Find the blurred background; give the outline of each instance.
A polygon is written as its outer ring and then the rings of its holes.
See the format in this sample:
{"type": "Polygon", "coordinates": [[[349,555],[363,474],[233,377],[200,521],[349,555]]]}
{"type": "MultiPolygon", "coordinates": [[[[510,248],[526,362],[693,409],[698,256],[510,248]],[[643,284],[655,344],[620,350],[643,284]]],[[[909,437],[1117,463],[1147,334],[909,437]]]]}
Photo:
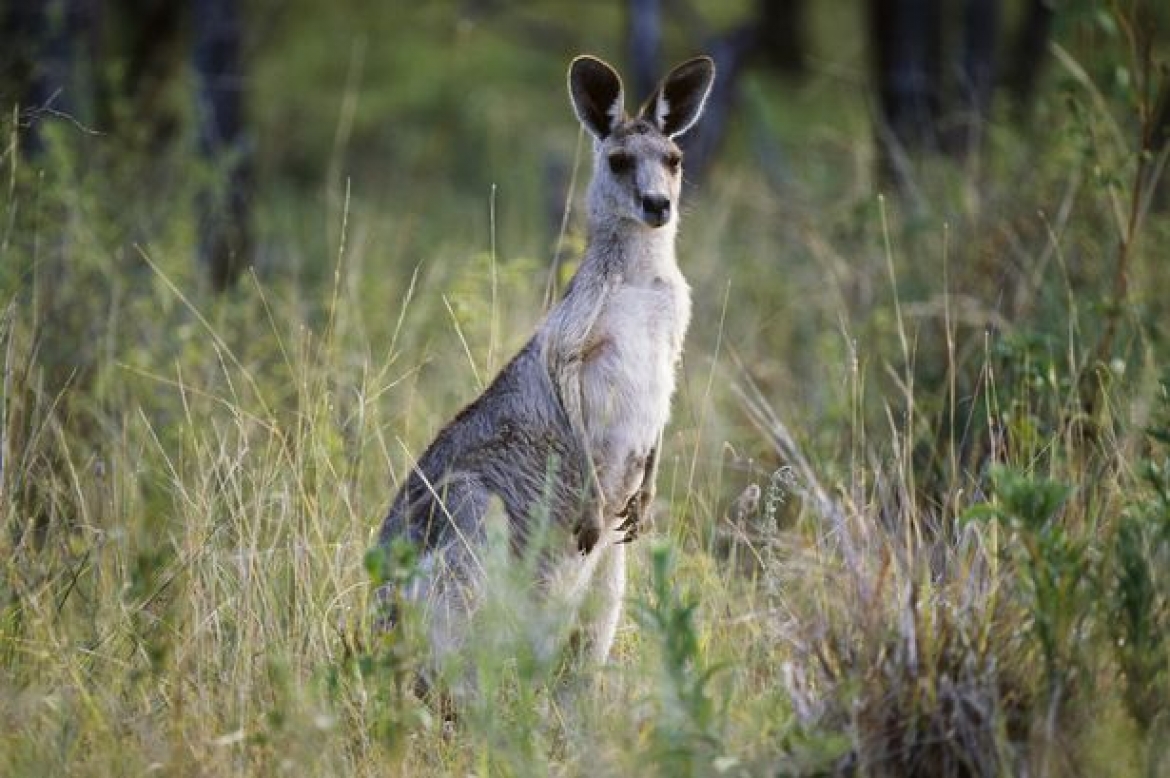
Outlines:
{"type": "MultiPolygon", "coordinates": [[[[1115,50],[1153,46],[1161,15],[1154,4],[1132,4],[1122,25],[1106,3],[981,0],[812,3],[802,0],[715,3],[647,1],[603,3],[343,3],[324,8],[290,2],[53,0],[5,5],[3,89],[20,120],[22,146],[35,155],[54,123],[68,123],[93,146],[180,153],[198,150],[213,169],[202,209],[211,237],[201,234],[202,251],[215,287],[227,286],[254,260],[266,268],[266,240],[252,244],[252,214],[283,190],[319,190],[347,179],[361,199],[386,197],[386,208],[405,214],[420,188],[481,205],[491,185],[508,188],[507,232],[529,252],[542,218],[556,225],[575,155],[573,122],[565,122],[560,71],[573,52],[596,51],[626,72],[632,109],[669,63],[698,51],[710,53],[719,63],[720,80],[702,128],[687,141],[689,178],[696,184],[725,167],[746,162],[775,195],[817,194],[822,186],[850,196],[858,187],[907,195],[918,210],[931,198],[916,180],[919,156],[946,155],[973,179],[984,171],[988,132],[1001,126],[1025,137],[1055,107],[1043,99],[1077,74],[1051,64],[1050,43],[1063,47],[1112,98],[1144,86],[1141,73],[1111,60],[1115,50]]],[[[1155,135],[1164,134],[1165,116],[1151,117],[1155,135]]]]}

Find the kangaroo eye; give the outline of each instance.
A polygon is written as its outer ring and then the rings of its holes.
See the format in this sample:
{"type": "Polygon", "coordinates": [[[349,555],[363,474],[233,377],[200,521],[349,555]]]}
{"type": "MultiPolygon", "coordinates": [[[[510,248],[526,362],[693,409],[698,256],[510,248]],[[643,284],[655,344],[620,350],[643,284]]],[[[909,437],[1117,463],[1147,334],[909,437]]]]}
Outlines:
{"type": "Polygon", "coordinates": [[[635,162],[632,156],[622,153],[615,153],[608,156],[608,162],[611,172],[616,175],[622,175],[631,171],[634,167],[635,162]]]}
{"type": "Polygon", "coordinates": [[[669,170],[676,173],[679,168],[682,158],[680,153],[669,153],[665,159],[665,163],[669,170]]]}

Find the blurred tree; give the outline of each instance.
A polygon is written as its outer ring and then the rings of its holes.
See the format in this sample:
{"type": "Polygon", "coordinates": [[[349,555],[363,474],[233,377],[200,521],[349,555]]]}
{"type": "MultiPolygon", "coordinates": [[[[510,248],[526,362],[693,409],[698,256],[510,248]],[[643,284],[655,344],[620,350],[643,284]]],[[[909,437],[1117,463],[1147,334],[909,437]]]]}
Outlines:
{"type": "MultiPolygon", "coordinates": [[[[905,192],[911,181],[910,161],[919,151],[943,152],[960,159],[978,160],[991,110],[1000,48],[1001,0],[870,0],[865,8],[876,100],[875,126],[878,180],[905,192]],[[957,3],[961,3],[961,14],[947,14],[957,3]],[[950,49],[943,43],[953,38],[959,45],[950,49]],[[946,29],[950,19],[957,20],[955,31],[946,29]]],[[[695,180],[705,172],[723,135],[741,74],[750,65],[799,76],[806,66],[805,0],[756,0],[754,13],[744,24],[713,34],[688,0],[628,0],[628,42],[633,91],[639,96],[649,93],[662,66],[661,48],[663,17],[671,19],[714,58],[720,73],[702,124],[683,140],[688,156],[688,175],[695,180]]],[[[1047,49],[1055,13],[1053,0],[1025,0],[1018,33],[1011,41],[1003,83],[1012,95],[1018,118],[1026,118],[1047,49]]]]}
{"type": "Polygon", "coordinates": [[[1007,75],[1007,86],[1014,100],[1017,116],[1022,118],[1027,112],[1033,101],[1038,78],[1051,34],[1055,11],[1053,0],[1032,0],[1027,3],[1023,18],[1012,49],[1012,58],[1007,75]]]}
{"type": "Polygon", "coordinates": [[[236,0],[194,0],[194,63],[199,82],[197,101],[200,152],[216,167],[222,185],[204,189],[200,194],[199,255],[207,267],[213,287],[221,290],[233,284],[250,261],[252,249],[248,215],[253,183],[250,149],[245,145],[243,89],[244,85],[241,51],[242,22],[236,0]]]}
{"type": "Polygon", "coordinates": [[[61,0],[57,3],[20,1],[7,5],[0,19],[0,69],[5,103],[20,105],[23,144],[33,155],[43,144],[39,124],[48,118],[65,117],[83,124],[106,128],[115,125],[114,90],[128,98],[135,128],[143,127],[151,145],[168,142],[175,133],[175,118],[163,108],[161,94],[180,69],[186,28],[189,22],[195,72],[199,151],[213,168],[212,182],[199,192],[199,256],[215,289],[222,290],[233,284],[251,257],[249,212],[253,179],[243,120],[243,75],[240,46],[242,19],[236,0],[191,0],[187,4],[161,0],[61,0]],[[116,60],[121,66],[116,84],[108,76],[110,63],[116,60]]]}
{"type": "MultiPolygon", "coordinates": [[[[880,184],[892,184],[897,191],[906,192],[911,182],[911,158],[920,151],[940,151],[962,159],[978,159],[992,105],[1000,24],[1000,0],[963,0],[957,39],[961,41],[958,56],[946,50],[944,23],[948,4],[940,0],[869,0],[867,20],[873,78],[878,104],[874,119],[877,151],[877,174],[880,184]]],[[[1019,33],[1015,39],[1006,84],[1014,99],[1018,118],[1027,114],[1051,33],[1053,8],[1050,0],[1027,0],[1019,33]]]]}
{"type": "Polygon", "coordinates": [[[656,83],[661,65],[661,0],[628,0],[629,24],[629,61],[630,65],[632,97],[639,100],[650,94],[656,83]]]}
{"type": "Polygon", "coordinates": [[[996,43],[1000,12],[998,0],[965,0],[963,23],[961,66],[958,86],[959,98],[955,129],[949,144],[950,148],[963,157],[978,153],[982,146],[984,128],[991,111],[996,43]]]}
{"type": "Polygon", "coordinates": [[[793,75],[801,75],[805,70],[807,53],[805,41],[806,28],[805,21],[806,4],[804,0],[758,0],[757,28],[758,36],[756,47],[761,62],[776,71],[793,75]]]}
{"type": "Polygon", "coordinates": [[[906,184],[910,178],[907,153],[919,149],[935,149],[941,147],[938,123],[942,110],[942,25],[937,0],[871,0],[868,6],[868,26],[873,75],[878,103],[874,126],[878,151],[877,170],[879,181],[906,184]]]}
{"type": "MultiPolygon", "coordinates": [[[[751,63],[789,75],[800,75],[804,70],[806,58],[804,39],[805,0],[756,0],[754,14],[743,23],[721,33],[713,33],[697,11],[685,0],[667,0],[669,17],[677,20],[690,38],[701,42],[701,48],[715,60],[718,74],[701,123],[681,140],[687,155],[687,177],[693,181],[698,180],[707,169],[725,132],[743,70],[751,63]]],[[[639,100],[652,90],[663,66],[661,52],[663,4],[660,0],[630,0],[627,4],[629,52],[633,89],[639,100]]]]}

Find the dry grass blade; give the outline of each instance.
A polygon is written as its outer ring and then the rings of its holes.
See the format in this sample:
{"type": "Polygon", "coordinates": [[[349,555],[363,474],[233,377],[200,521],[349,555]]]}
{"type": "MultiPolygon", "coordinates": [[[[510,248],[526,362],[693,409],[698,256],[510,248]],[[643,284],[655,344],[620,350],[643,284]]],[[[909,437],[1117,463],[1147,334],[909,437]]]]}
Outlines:
{"type": "Polygon", "coordinates": [[[844,540],[848,536],[844,531],[846,524],[846,515],[840,504],[829,495],[786,424],[778,417],[739,357],[733,350],[731,356],[740,378],[730,383],[731,390],[754,426],[773,446],[780,457],[794,468],[797,478],[796,488],[804,499],[810,502],[823,523],[844,540]]]}

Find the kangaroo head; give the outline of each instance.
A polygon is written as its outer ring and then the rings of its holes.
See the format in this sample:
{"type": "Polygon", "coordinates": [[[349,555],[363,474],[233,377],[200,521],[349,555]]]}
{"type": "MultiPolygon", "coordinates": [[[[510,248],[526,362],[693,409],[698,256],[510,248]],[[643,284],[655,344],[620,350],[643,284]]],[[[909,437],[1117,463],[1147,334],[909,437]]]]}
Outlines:
{"type": "Polygon", "coordinates": [[[616,71],[602,60],[589,56],[579,56],[572,61],[569,71],[570,96],[577,117],[594,138],[595,166],[589,194],[590,207],[594,214],[633,221],[653,229],[674,222],[681,185],[681,151],[674,140],[690,129],[699,119],[714,80],[714,63],[709,57],[701,56],[689,60],[671,70],[633,117],[626,115],[622,82],[616,71]]]}

